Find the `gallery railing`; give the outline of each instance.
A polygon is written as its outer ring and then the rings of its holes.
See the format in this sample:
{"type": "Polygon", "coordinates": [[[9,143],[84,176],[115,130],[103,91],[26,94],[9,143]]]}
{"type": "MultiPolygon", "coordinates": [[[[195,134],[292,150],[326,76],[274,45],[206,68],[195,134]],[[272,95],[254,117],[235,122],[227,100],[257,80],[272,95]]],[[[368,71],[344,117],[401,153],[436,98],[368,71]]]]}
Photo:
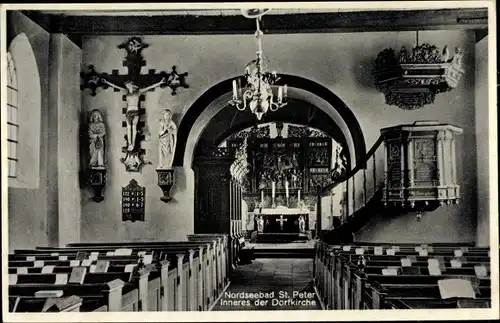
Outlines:
{"type": "Polygon", "coordinates": [[[377,197],[376,192],[380,193],[383,187],[386,176],[386,168],[385,164],[386,156],[384,141],[382,136],[380,136],[366,155],[362,162],[329,185],[318,188],[317,223],[317,233],[321,235],[322,230],[330,230],[339,226],[351,220],[359,210],[363,209],[370,201],[377,197]],[[331,219],[331,223],[327,224],[322,223],[325,218],[331,219]],[[325,213],[330,215],[325,217],[325,213]]]}

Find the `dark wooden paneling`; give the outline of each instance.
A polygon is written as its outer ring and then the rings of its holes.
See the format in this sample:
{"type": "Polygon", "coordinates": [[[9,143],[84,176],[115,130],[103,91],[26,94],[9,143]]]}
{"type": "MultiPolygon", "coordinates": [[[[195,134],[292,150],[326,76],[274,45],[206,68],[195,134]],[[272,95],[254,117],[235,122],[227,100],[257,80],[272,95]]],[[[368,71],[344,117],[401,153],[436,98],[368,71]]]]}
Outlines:
{"type": "Polygon", "coordinates": [[[230,233],[230,192],[229,171],[230,163],[222,162],[206,163],[201,162],[196,164],[194,168],[196,181],[195,198],[195,206],[194,233],[230,233]]]}
{"type": "MultiPolygon", "coordinates": [[[[452,29],[482,29],[487,28],[488,9],[484,8],[464,8],[460,9],[419,10],[403,11],[399,10],[389,11],[368,11],[320,13],[307,13],[288,15],[274,15],[264,16],[262,20],[262,30],[266,33],[309,33],[342,32],[393,31],[452,29]]],[[[253,34],[255,30],[255,22],[240,15],[234,16],[197,16],[193,15],[143,16],[76,16],[50,15],[51,32],[92,35],[98,34],[145,35],[188,34],[253,34]]],[[[38,15],[30,11],[31,16],[38,15]]]]}

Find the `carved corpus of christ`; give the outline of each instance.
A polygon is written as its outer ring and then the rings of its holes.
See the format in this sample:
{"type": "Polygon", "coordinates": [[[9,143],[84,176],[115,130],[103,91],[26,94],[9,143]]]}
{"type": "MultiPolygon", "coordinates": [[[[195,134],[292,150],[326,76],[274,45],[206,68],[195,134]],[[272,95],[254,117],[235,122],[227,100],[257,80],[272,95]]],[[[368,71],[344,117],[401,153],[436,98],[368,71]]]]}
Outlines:
{"type": "Polygon", "coordinates": [[[156,83],[141,89],[131,81],[128,81],[124,84],[126,88],[121,87],[108,81],[105,79],[101,80],[106,84],[125,93],[126,101],[127,107],[126,105],[127,130],[126,134],[127,142],[127,151],[131,152],[135,150],[136,143],[137,129],[137,125],[139,120],[140,114],[139,106],[140,104],[140,96],[146,92],[153,89],[166,83],[165,77],[156,83]]]}

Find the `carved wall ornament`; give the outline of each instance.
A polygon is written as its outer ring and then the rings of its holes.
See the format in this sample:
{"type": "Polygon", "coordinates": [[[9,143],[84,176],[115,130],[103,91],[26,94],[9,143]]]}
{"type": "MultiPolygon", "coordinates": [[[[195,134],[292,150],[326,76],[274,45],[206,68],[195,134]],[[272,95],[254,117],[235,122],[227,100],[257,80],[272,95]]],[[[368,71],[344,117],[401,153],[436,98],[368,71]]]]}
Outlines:
{"type": "Polygon", "coordinates": [[[121,123],[125,131],[125,146],[121,149],[125,156],[119,160],[125,165],[127,171],[132,172],[138,172],[143,165],[152,163],[142,160],[146,150],[141,148],[141,143],[144,139],[143,130],[145,126],[145,109],[141,106],[141,102],[145,100],[145,93],[158,87],[162,88],[169,87],[172,91],[172,95],[175,95],[179,87],[189,88],[185,80],[187,73],[179,74],[173,65],[171,73],[163,72],[158,73],[153,69],[149,70],[147,74],[141,74],[141,68],[146,65],[146,61],[143,59],[142,50],[148,47],[148,44],[143,43],[142,39],[137,37],[131,37],[117,47],[126,50],[127,54],[122,64],[128,69],[128,73],[124,75],[120,75],[118,70],[112,70],[111,74],[96,72],[93,65],[89,65],[89,72],[81,72],[80,75],[83,80],[80,89],[90,88],[92,97],[96,95],[96,91],[99,86],[107,90],[110,86],[115,92],[123,92],[122,100],[126,102],[125,106],[122,108],[122,112],[125,116],[125,120],[121,123]]]}
{"type": "Polygon", "coordinates": [[[410,53],[403,45],[398,54],[391,48],[385,49],[379,53],[375,61],[375,68],[374,75],[376,88],[385,95],[386,104],[397,106],[406,110],[414,110],[433,103],[437,94],[449,91],[456,87],[464,71],[462,67],[462,52],[458,47],[452,57],[447,46],[441,51],[436,46],[425,43],[413,48],[410,53]]]}

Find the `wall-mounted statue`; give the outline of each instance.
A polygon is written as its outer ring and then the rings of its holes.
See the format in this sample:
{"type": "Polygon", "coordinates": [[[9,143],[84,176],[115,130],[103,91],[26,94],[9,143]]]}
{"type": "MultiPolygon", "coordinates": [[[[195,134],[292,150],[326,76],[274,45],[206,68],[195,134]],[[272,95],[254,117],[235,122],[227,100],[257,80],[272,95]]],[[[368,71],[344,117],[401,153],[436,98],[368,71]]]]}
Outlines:
{"type": "Polygon", "coordinates": [[[159,160],[158,169],[168,169],[172,167],[173,157],[175,152],[177,137],[177,128],[176,124],[172,121],[172,112],[168,109],[164,109],[160,117],[159,142],[159,160]]]}
{"type": "Polygon", "coordinates": [[[105,167],[105,159],[104,155],[105,149],[105,142],[106,130],[101,113],[98,109],[93,109],[90,115],[88,128],[89,144],[89,167],[105,167]]]}
{"type": "Polygon", "coordinates": [[[101,113],[97,108],[91,111],[88,124],[89,154],[88,173],[87,177],[88,185],[92,187],[94,191],[93,201],[100,202],[104,199],[102,192],[106,183],[105,151],[105,146],[106,128],[101,113]]]}

